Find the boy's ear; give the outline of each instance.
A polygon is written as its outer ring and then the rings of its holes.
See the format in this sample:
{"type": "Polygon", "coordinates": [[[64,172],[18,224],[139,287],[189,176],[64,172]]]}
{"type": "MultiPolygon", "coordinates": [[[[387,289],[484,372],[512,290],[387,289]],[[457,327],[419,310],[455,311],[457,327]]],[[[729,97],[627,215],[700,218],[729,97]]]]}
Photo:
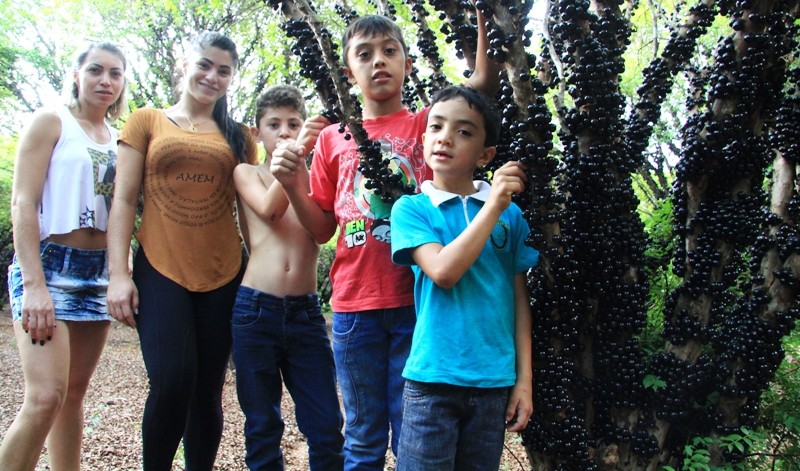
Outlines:
{"type": "Polygon", "coordinates": [[[409,77],[411,73],[413,68],[413,62],[411,58],[407,56],[405,66],[405,75],[409,77]]]}
{"type": "Polygon", "coordinates": [[[478,160],[478,168],[482,168],[492,161],[496,154],[496,147],[492,146],[490,147],[485,147],[482,155],[478,160]]]}
{"type": "Polygon", "coordinates": [[[347,78],[348,78],[348,82],[352,85],[356,84],[355,78],[350,68],[349,67],[345,67],[344,69],[344,73],[347,78]]]}
{"type": "Polygon", "coordinates": [[[251,134],[257,142],[261,142],[260,134],[259,133],[259,129],[256,127],[252,127],[252,125],[249,129],[251,134]]]}

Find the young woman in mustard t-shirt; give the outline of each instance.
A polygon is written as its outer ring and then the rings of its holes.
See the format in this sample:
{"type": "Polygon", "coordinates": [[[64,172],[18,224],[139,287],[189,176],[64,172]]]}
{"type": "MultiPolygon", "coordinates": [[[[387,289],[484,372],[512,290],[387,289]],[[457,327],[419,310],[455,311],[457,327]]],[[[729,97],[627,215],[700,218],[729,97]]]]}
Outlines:
{"type": "Polygon", "coordinates": [[[109,313],[119,321],[137,329],[150,386],[142,423],[144,470],[169,470],[182,438],[187,469],[212,469],[222,432],[221,396],[231,344],[230,317],[243,270],[241,245],[234,218],[235,190],[231,174],[239,162],[256,162],[257,147],[245,128],[228,117],[226,93],[237,67],[238,56],[234,42],[220,33],[204,32],[194,39],[184,65],[180,101],[166,109],[142,109],[134,112],[121,132],[115,195],[109,226],[109,313]],[[128,254],[140,192],[143,196],[142,220],[136,234],[140,247],[134,258],[132,275],[128,266],[128,254]]]}

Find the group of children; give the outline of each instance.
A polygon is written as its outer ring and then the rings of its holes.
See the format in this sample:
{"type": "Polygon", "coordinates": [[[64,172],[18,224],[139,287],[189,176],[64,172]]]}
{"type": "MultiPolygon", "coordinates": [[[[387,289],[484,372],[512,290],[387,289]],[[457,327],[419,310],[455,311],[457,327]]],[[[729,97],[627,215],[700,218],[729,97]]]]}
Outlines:
{"type": "Polygon", "coordinates": [[[413,65],[400,29],[392,20],[376,14],[359,18],[344,33],[342,48],[347,79],[362,90],[363,125],[370,139],[380,142],[384,159],[418,191],[389,204],[376,195],[359,169],[358,145],[321,117],[307,118],[302,95],[295,87],[277,85],[258,98],[255,126],[250,131],[228,115],[227,91],[239,64],[234,42],[219,32],[204,32],[195,37],[183,62],[180,99],[167,109],[140,108],[133,112],[119,135],[109,124],[125,109],[125,56],[114,43],[92,43],[79,55],[68,83],[69,104],[36,114],[18,149],[12,197],[15,252],[9,278],[12,316],[26,384],[23,405],[0,444],[0,469],[33,470],[46,441],[52,469],[79,469],[84,397],[113,319],[137,329],[150,386],[141,425],[144,470],[170,470],[181,440],[187,469],[212,469],[223,428],[221,397],[229,353],[233,350],[239,402],[245,415],[246,463],[251,470],[283,470],[281,399],[283,383],[295,401],[297,422],[308,443],[310,470],[383,470],[389,442],[397,458],[397,470],[490,470],[499,468],[505,430],[522,431],[532,412],[531,319],[525,274],[537,261],[537,252],[525,244],[530,231],[512,197],[525,189],[526,169],[512,161],[493,172],[493,184],[473,180],[474,172],[494,159],[500,119],[489,98],[499,87],[499,66],[488,59],[485,23],[479,11],[475,70],[465,85],[441,89],[427,109],[414,113],[403,107],[402,89],[413,65]],[[331,272],[333,320],[331,343],[316,291],[318,248],[339,230],[331,272]],[[139,246],[132,264],[128,257],[141,197],[143,209],[136,233],[139,246]],[[249,255],[245,268],[232,205],[237,202],[238,227],[249,255]],[[264,145],[266,161],[258,165],[256,140],[264,145]]]}
{"type": "Polygon", "coordinates": [[[532,411],[531,318],[525,274],[537,261],[537,252],[525,244],[530,229],[512,200],[526,185],[525,167],[510,161],[494,172],[492,185],[473,179],[474,171],[492,161],[499,134],[499,115],[484,93],[492,94],[498,86],[498,67],[486,58],[486,34],[481,17],[475,70],[465,86],[448,87],[438,93],[429,107],[415,114],[402,107],[402,84],[413,67],[399,27],[387,18],[375,15],[354,20],[343,37],[345,72],[351,83],[359,86],[363,95],[363,125],[371,140],[380,141],[390,161],[421,191],[397,199],[388,215],[385,207],[374,204],[360,171],[357,145],[320,117],[307,119],[300,91],[281,85],[269,90],[258,100],[255,133],[268,154],[262,165],[240,164],[233,174],[241,205],[240,225],[250,256],[233,311],[233,348],[239,400],[245,414],[246,460],[249,469],[282,469],[280,442],[283,430],[280,405],[282,379],[295,402],[298,427],[308,440],[310,469],[382,470],[390,435],[398,470],[484,470],[498,469],[506,430],[524,430],[532,411]],[[316,291],[316,263],[320,244],[330,239],[340,229],[332,269],[333,349],[328,339],[316,291]],[[344,437],[336,390],[337,378],[344,406],[344,437]],[[313,150],[311,169],[307,170],[306,157],[313,150]]]}

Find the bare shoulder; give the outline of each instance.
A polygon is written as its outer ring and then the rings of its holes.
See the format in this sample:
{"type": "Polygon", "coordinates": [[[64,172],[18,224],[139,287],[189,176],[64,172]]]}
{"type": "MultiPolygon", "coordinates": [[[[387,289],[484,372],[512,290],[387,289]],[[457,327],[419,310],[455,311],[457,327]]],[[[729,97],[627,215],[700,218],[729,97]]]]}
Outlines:
{"type": "Polygon", "coordinates": [[[234,169],[234,178],[238,178],[245,177],[252,175],[257,170],[257,166],[252,164],[246,163],[238,163],[234,169]]]}
{"type": "Polygon", "coordinates": [[[234,168],[233,175],[234,181],[237,185],[240,184],[245,184],[252,181],[257,178],[259,174],[257,165],[246,163],[240,163],[234,168]]]}
{"type": "Polygon", "coordinates": [[[61,120],[55,110],[38,110],[32,115],[20,137],[17,149],[17,169],[23,166],[42,166],[46,169],[51,155],[61,135],[62,128],[61,120]]]}
{"type": "Polygon", "coordinates": [[[36,123],[47,124],[60,124],[61,119],[56,109],[49,107],[44,108],[40,108],[34,111],[31,115],[31,121],[36,123]]]}
{"type": "Polygon", "coordinates": [[[57,141],[61,134],[61,119],[56,111],[52,109],[39,109],[32,114],[27,126],[25,134],[34,138],[39,144],[43,138],[53,142],[57,141]]]}

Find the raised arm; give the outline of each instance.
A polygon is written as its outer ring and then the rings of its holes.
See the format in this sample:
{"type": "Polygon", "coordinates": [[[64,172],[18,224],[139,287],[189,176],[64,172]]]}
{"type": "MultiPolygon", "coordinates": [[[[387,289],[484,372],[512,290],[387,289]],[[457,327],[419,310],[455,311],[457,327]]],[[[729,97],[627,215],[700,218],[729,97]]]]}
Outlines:
{"type": "Polygon", "coordinates": [[[38,208],[52,153],[61,133],[61,121],[54,112],[37,112],[20,139],[16,156],[11,202],[11,214],[13,225],[13,236],[15,255],[23,276],[22,317],[22,328],[29,333],[32,342],[42,344],[53,337],[55,326],[55,316],[52,298],[46,286],[40,254],[38,208]]]}
{"type": "Polygon", "coordinates": [[[480,10],[476,8],[477,16],[477,23],[478,35],[476,48],[475,67],[473,72],[467,81],[466,85],[480,91],[488,96],[492,97],[497,92],[500,82],[500,78],[499,74],[502,69],[501,65],[490,59],[487,54],[488,48],[488,38],[485,24],[485,20],[480,10]]]}
{"type": "Polygon", "coordinates": [[[490,196],[464,231],[446,246],[436,243],[424,244],[412,250],[411,255],[415,263],[440,287],[448,289],[456,284],[477,259],[502,212],[510,205],[512,194],[522,192],[527,177],[523,166],[516,162],[508,162],[495,172],[490,196]]]}
{"type": "Polygon", "coordinates": [[[334,234],[336,227],[335,217],[333,211],[325,211],[314,201],[310,198],[308,187],[302,183],[302,174],[305,168],[305,149],[295,144],[287,144],[281,146],[273,153],[270,170],[275,177],[280,183],[299,220],[305,229],[318,244],[325,244],[334,234]]]}
{"type": "Polygon", "coordinates": [[[144,154],[121,141],[118,148],[117,169],[114,196],[109,218],[107,238],[109,263],[109,285],[107,295],[107,302],[109,314],[119,321],[131,327],[136,327],[134,315],[138,310],[139,302],[137,289],[132,279],[129,264],[129,254],[139,196],[142,184],[145,158],[144,154]]]}
{"type": "MultiPolygon", "coordinates": [[[[282,185],[270,185],[266,195],[258,202],[253,201],[254,206],[248,201],[248,205],[256,212],[260,215],[262,219],[269,223],[275,222],[281,219],[288,207],[289,203],[288,198],[284,192],[282,185]]],[[[330,122],[327,118],[318,115],[306,119],[295,143],[299,147],[304,151],[299,155],[304,155],[313,150],[320,133],[330,122]]],[[[305,186],[307,192],[310,191],[307,168],[304,162],[302,166],[298,165],[297,167],[299,182],[305,186]]],[[[237,183],[237,191],[239,190],[237,183]]]]}
{"type": "Polygon", "coordinates": [[[238,197],[266,223],[271,224],[278,222],[284,215],[289,202],[280,184],[274,182],[274,178],[262,174],[258,167],[247,164],[239,164],[234,170],[233,177],[238,197]]]}

